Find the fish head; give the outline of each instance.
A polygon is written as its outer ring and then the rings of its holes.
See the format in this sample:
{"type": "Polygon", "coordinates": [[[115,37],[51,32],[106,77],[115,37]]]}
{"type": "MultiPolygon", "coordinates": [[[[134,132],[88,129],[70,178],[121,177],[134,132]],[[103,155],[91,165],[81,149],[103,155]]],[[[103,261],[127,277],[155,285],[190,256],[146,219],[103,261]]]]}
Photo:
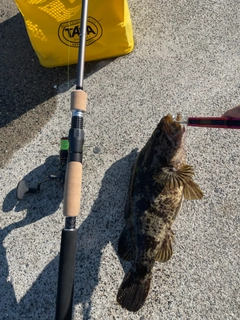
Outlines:
{"type": "Polygon", "coordinates": [[[160,163],[165,164],[169,164],[176,161],[179,162],[180,157],[183,161],[185,158],[184,144],[185,138],[185,127],[178,122],[182,119],[180,114],[177,115],[176,120],[170,113],[161,119],[155,130],[153,134],[154,138],[154,152],[160,163]]]}
{"type": "Polygon", "coordinates": [[[161,120],[158,125],[158,129],[160,129],[162,133],[165,137],[171,141],[175,142],[177,145],[182,142],[183,139],[185,135],[185,127],[183,126],[179,123],[182,119],[182,118],[181,114],[177,114],[176,120],[171,114],[169,114],[164,117],[161,120]]]}

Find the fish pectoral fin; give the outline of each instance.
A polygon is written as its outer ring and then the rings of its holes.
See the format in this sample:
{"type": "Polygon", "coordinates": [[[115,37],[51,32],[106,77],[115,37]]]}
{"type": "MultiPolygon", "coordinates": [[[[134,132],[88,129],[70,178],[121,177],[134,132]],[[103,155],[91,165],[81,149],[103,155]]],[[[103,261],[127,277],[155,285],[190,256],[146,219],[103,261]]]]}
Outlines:
{"type": "Polygon", "coordinates": [[[155,181],[167,187],[172,188],[183,186],[186,182],[190,180],[194,174],[194,171],[192,166],[188,165],[184,165],[178,170],[177,170],[173,167],[164,167],[161,172],[154,176],[155,181]]]}
{"type": "Polygon", "coordinates": [[[125,226],[120,236],[118,243],[118,252],[121,258],[127,261],[129,261],[134,260],[135,256],[135,249],[134,242],[132,237],[132,233],[131,231],[132,227],[126,226],[125,226]]]}
{"type": "Polygon", "coordinates": [[[184,198],[188,200],[198,200],[203,198],[203,193],[200,188],[193,180],[189,180],[184,186],[183,191],[184,198]]]}
{"type": "Polygon", "coordinates": [[[171,258],[173,253],[171,240],[175,241],[174,240],[173,233],[170,228],[170,230],[168,230],[165,238],[160,249],[155,258],[156,261],[161,262],[166,262],[171,258]]]}
{"type": "Polygon", "coordinates": [[[185,199],[189,200],[193,200],[202,199],[203,195],[203,194],[200,188],[192,179],[194,172],[193,167],[189,165],[184,165],[183,167],[178,170],[174,170],[174,168],[172,167],[164,167],[161,172],[154,176],[155,181],[166,187],[170,188],[183,187],[183,192],[185,199]]]}

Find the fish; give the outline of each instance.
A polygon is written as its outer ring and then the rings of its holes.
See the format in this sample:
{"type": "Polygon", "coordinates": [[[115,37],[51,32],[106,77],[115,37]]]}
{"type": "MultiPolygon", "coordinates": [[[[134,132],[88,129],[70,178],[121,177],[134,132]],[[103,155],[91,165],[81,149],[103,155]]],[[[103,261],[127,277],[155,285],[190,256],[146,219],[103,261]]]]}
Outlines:
{"type": "Polygon", "coordinates": [[[117,295],[117,301],[123,308],[136,313],[144,304],[146,300],[150,289],[153,267],[156,261],[161,262],[167,262],[173,255],[172,243],[174,240],[174,234],[172,230],[172,225],[180,210],[184,198],[188,200],[197,200],[203,198],[203,193],[199,186],[193,181],[194,171],[193,167],[186,163],[185,140],[185,127],[179,123],[182,118],[181,114],[177,115],[176,119],[170,113],[161,119],[147,143],[139,153],[133,165],[129,186],[127,199],[124,211],[125,225],[118,241],[118,252],[120,257],[127,261],[133,261],[132,266],[125,276],[119,289],[117,295]]]}

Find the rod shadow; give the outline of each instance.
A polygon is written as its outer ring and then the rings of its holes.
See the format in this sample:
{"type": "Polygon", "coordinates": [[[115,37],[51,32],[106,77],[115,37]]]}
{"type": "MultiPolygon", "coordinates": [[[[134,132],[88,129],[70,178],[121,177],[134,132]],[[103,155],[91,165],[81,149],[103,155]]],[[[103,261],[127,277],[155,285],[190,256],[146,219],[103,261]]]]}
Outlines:
{"type": "MultiPolygon", "coordinates": [[[[33,310],[37,307],[38,296],[34,294],[32,300],[27,298],[24,300],[24,304],[17,302],[16,297],[12,283],[9,277],[9,271],[6,253],[6,249],[4,245],[4,239],[15,229],[24,227],[42,219],[56,212],[63,197],[63,188],[59,183],[52,181],[52,182],[41,185],[41,192],[37,194],[25,195],[24,199],[19,201],[16,197],[16,188],[10,191],[4,200],[2,210],[5,214],[11,211],[18,212],[27,211],[25,217],[21,220],[12,223],[0,230],[0,279],[0,295],[2,298],[0,299],[1,319],[34,319],[33,315],[37,311],[33,310]]],[[[59,163],[58,156],[51,156],[46,159],[45,163],[35,169],[26,175],[24,179],[30,187],[36,187],[37,181],[41,181],[50,174],[58,174],[58,165],[59,163]]],[[[43,290],[44,286],[43,282],[41,289],[43,290]]],[[[39,319],[43,319],[40,314],[39,319]]],[[[11,218],[14,222],[14,217],[11,218]]]]}
{"type": "MultiPolygon", "coordinates": [[[[81,303],[83,308],[82,319],[86,320],[91,318],[92,301],[91,300],[93,292],[99,281],[99,271],[102,253],[103,248],[110,242],[117,253],[117,245],[118,239],[124,224],[123,211],[126,199],[131,168],[137,154],[136,148],[128,155],[112,164],[105,174],[102,183],[98,196],[94,203],[88,216],[79,228],[78,237],[78,247],[76,261],[75,286],[74,293],[74,305],[81,303]]],[[[1,264],[2,268],[1,284],[0,291],[6,298],[0,300],[0,309],[2,310],[3,320],[8,319],[54,319],[55,315],[55,305],[56,301],[59,255],[56,256],[45,268],[22,299],[18,303],[15,296],[14,289],[8,281],[8,267],[4,245],[0,250],[2,258],[1,264]]],[[[26,218],[24,220],[12,224],[1,231],[1,243],[3,243],[4,239],[14,228],[18,228],[36,221],[43,217],[39,213],[35,213],[36,210],[33,198],[28,197],[28,210],[26,218]]],[[[63,193],[60,189],[54,196],[53,202],[50,207],[51,199],[47,202],[44,216],[52,214],[57,208],[62,200],[63,193]]],[[[9,211],[16,202],[13,197],[16,190],[12,190],[4,201],[3,212],[9,211]]],[[[17,206],[17,210],[23,210],[26,205],[24,201],[17,206]]],[[[36,169],[38,175],[44,168],[36,169]]],[[[53,163],[57,158],[52,158],[53,163]]],[[[48,190],[44,191],[45,197],[48,190]]],[[[32,176],[37,173],[31,172],[32,176]]],[[[124,270],[126,265],[123,265],[124,270]]]]}

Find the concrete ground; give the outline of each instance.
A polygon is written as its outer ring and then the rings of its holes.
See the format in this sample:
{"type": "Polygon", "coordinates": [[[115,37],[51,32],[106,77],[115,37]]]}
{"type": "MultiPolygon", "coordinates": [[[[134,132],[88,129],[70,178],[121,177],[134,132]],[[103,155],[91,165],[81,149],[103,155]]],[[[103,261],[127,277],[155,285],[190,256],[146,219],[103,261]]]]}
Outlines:
{"type": "MultiPolygon", "coordinates": [[[[129,0],[135,39],[134,51],[126,56],[86,64],[84,88],[89,96],[84,126],[86,134],[84,156],[81,213],[77,220],[79,230],[74,299],[74,319],[123,319],[134,320],[207,319],[240,319],[240,313],[240,229],[239,202],[240,150],[240,130],[188,128],[186,146],[188,161],[195,169],[195,180],[201,187],[204,193],[203,201],[185,201],[181,212],[174,225],[175,241],[173,258],[165,264],[155,263],[151,290],[146,303],[138,313],[132,313],[122,309],[116,302],[116,294],[125,273],[131,264],[120,260],[117,253],[117,241],[124,224],[123,213],[131,167],[137,153],[136,148],[141,149],[151,134],[160,118],[168,113],[182,112],[186,116],[220,116],[225,110],[240,104],[240,2],[236,0],[177,0],[129,0]]],[[[40,66],[28,39],[23,21],[13,1],[0,0],[0,101],[1,107],[0,128],[1,144],[0,193],[1,205],[0,234],[1,238],[0,257],[0,301],[1,319],[54,319],[61,229],[65,226],[62,212],[62,187],[54,182],[45,185],[40,194],[29,196],[18,202],[15,195],[17,183],[24,177],[31,187],[48,174],[57,172],[59,145],[59,139],[68,133],[70,122],[69,100],[76,76],[76,66],[47,69],[40,66]]]]}

